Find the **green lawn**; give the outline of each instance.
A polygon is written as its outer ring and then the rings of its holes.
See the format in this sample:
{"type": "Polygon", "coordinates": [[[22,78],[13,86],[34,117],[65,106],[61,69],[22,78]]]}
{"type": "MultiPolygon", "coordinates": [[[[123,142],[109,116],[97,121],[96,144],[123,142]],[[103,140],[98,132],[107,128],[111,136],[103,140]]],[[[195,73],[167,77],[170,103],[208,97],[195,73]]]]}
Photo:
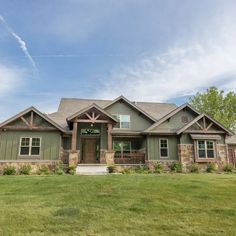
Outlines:
{"type": "Polygon", "coordinates": [[[128,235],[228,235],[236,235],[236,174],[164,174],[162,175],[122,175],[100,176],[8,176],[0,177],[0,235],[128,235]]]}

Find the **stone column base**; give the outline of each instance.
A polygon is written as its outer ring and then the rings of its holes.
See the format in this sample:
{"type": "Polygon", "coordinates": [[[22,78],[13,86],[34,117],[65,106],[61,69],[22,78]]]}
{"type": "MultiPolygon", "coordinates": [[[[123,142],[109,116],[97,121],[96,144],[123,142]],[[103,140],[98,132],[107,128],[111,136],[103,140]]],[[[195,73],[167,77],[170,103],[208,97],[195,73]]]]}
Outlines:
{"type": "Polygon", "coordinates": [[[114,165],[114,158],[115,152],[113,151],[106,151],[105,154],[105,158],[107,166],[108,165],[114,165]]]}
{"type": "Polygon", "coordinates": [[[79,153],[78,151],[73,151],[72,153],[72,150],[69,154],[69,167],[77,166],[78,163],[79,153]]]}

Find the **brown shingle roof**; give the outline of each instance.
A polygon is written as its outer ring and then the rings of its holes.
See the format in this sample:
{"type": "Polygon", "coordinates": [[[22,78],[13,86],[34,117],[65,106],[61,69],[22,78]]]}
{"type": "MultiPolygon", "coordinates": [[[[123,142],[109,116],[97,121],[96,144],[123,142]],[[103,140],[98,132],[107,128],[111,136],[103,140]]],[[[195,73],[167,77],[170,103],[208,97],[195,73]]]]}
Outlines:
{"type": "MultiPolygon", "coordinates": [[[[89,99],[67,98],[62,98],[59,105],[58,110],[57,112],[47,115],[62,127],[66,128],[67,126],[66,118],[79,111],[93,104],[94,103],[101,107],[102,108],[106,106],[113,101],[111,100],[105,100],[89,99]]],[[[132,103],[145,112],[157,120],[158,120],[173,110],[177,107],[175,104],[162,103],[146,102],[132,102],[132,103]]]]}

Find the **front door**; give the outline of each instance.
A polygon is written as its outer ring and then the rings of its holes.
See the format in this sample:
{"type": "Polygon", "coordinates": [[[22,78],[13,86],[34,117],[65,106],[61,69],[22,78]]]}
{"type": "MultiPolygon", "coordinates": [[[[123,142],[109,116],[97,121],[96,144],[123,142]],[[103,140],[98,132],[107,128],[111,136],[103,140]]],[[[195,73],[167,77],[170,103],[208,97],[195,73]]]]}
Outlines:
{"type": "Polygon", "coordinates": [[[96,163],[98,162],[96,156],[96,139],[88,138],[89,139],[84,139],[83,142],[83,163],[96,163]]]}

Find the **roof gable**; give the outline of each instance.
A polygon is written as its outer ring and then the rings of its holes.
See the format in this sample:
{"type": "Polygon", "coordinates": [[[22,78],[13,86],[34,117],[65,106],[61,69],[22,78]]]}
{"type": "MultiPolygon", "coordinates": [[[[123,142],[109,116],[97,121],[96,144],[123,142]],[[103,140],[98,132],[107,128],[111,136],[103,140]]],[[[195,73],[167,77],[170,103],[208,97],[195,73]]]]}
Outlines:
{"type": "Polygon", "coordinates": [[[55,128],[63,132],[66,131],[46,115],[42,113],[34,107],[32,106],[5,121],[0,124],[0,128],[3,128],[11,126],[12,129],[23,128],[31,130],[38,129],[42,128],[42,130],[45,129],[55,128]]]}
{"type": "Polygon", "coordinates": [[[76,118],[80,117],[84,115],[86,117],[91,119],[89,120],[94,120],[92,119],[99,121],[99,118],[101,118],[101,115],[107,119],[111,120],[113,123],[117,123],[118,122],[115,118],[100,107],[96,104],[93,104],[73,114],[67,118],[68,123],[69,122],[76,118]],[[94,114],[94,117],[91,117],[88,113],[91,109],[95,110],[93,114],[94,114]],[[95,113],[96,110],[96,115],[95,113]]]}
{"type": "Polygon", "coordinates": [[[215,126],[221,130],[222,130],[226,133],[230,135],[233,135],[233,132],[228,129],[219,123],[219,122],[212,118],[208,115],[204,113],[200,115],[183,127],[177,131],[177,133],[178,135],[182,133],[188,129],[189,128],[194,126],[194,125],[198,127],[198,131],[199,130],[206,133],[213,132],[212,127],[215,126]],[[202,120],[202,122],[198,122],[201,120],[202,120]],[[208,123],[206,122],[209,121],[208,123]]]}
{"type": "Polygon", "coordinates": [[[106,109],[111,106],[117,102],[122,100],[135,109],[151,120],[154,122],[156,122],[156,119],[147,113],[136,105],[129,101],[128,99],[121,95],[121,96],[118,97],[104,107],[104,109],[106,109]]]}
{"type": "Polygon", "coordinates": [[[190,104],[186,103],[178,107],[172,111],[170,112],[159,120],[154,124],[145,130],[144,132],[147,133],[151,132],[162,124],[169,119],[179,112],[187,108],[189,109],[197,115],[201,115],[200,114],[194,107],[193,108],[190,104]]]}

